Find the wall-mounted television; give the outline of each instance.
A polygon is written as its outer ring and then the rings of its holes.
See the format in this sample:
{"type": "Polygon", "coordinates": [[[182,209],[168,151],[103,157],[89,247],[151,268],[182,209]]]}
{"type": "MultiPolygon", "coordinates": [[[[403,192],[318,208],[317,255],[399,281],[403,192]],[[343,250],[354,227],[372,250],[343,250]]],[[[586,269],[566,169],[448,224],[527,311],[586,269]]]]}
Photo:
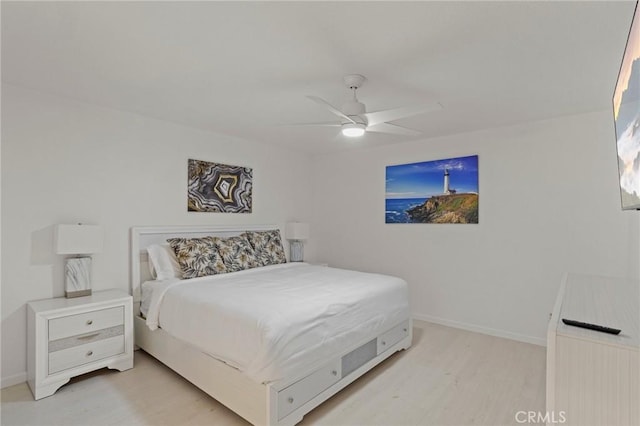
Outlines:
{"type": "Polygon", "coordinates": [[[637,2],[636,6],[613,98],[613,107],[615,124],[620,190],[623,210],[640,210],[640,15],[637,2]]]}

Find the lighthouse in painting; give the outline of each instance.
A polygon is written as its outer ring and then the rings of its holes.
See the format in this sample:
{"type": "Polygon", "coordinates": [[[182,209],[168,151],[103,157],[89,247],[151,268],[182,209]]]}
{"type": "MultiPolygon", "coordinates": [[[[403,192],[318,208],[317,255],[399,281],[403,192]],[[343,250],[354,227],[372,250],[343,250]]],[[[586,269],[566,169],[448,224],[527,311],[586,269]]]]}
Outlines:
{"type": "Polygon", "coordinates": [[[450,181],[450,177],[449,172],[447,168],[445,168],[444,175],[444,189],[443,193],[446,194],[450,194],[450,187],[449,189],[450,181]]]}
{"type": "Polygon", "coordinates": [[[456,190],[450,188],[450,176],[449,172],[447,168],[445,168],[444,175],[444,189],[443,194],[448,195],[455,194],[456,190]]]}

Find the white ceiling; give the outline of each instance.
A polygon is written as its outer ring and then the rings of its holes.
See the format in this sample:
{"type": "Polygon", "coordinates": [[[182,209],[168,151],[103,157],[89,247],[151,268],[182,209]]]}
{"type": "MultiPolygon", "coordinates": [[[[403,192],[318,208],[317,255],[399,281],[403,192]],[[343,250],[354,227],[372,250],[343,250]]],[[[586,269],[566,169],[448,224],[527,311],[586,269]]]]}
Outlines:
{"type": "Polygon", "coordinates": [[[357,147],[389,144],[609,108],[635,2],[215,2],[2,2],[2,81],[246,139],[279,144],[314,153],[357,147]],[[358,93],[369,111],[407,106],[437,100],[444,106],[443,110],[394,122],[424,132],[417,138],[369,133],[356,142],[337,137],[335,128],[288,127],[284,124],[334,120],[334,116],[304,96],[317,95],[338,106],[350,95],[342,82],[343,74],[362,73],[369,79],[358,93]]]}

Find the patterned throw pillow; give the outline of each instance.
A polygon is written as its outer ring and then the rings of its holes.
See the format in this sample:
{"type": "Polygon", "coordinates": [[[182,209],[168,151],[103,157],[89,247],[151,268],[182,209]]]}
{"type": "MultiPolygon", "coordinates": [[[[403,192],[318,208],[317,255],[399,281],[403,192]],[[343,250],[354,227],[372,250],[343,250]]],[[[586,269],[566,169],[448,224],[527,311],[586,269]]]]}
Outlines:
{"type": "Polygon", "coordinates": [[[255,256],[259,265],[262,266],[266,266],[276,264],[286,263],[286,258],[279,230],[264,231],[251,231],[245,233],[255,252],[255,256]]]}
{"type": "Polygon", "coordinates": [[[216,248],[217,237],[204,237],[202,238],[176,238],[168,239],[167,241],[174,251],[182,272],[182,277],[186,279],[218,274],[228,272],[223,261],[216,248]]]}
{"type": "Polygon", "coordinates": [[[224,263],[226,268],[226,272],[233,272],[253,268],[260,266],[255,257],[253,249],[246,236],[242,235],[232,237],[216,239],[216,245],[218,252],[224,263]]]}

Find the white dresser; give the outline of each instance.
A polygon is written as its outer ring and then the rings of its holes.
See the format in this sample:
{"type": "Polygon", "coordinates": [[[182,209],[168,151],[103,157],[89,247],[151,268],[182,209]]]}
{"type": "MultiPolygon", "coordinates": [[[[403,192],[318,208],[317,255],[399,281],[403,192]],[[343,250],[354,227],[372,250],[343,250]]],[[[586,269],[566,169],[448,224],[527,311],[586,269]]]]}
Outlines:
{"type": "Polygon", "coordinates": [[[640,425],[640,282],[613,278],[574,274],[567,274],[563,279],[549,325],[547,340],[547,384],[546,388],[547,424],[559,423],[584,426],[591,425],[640,425]],[[615,335],[566,325],[562,322],[563,318],[621,329],[621,334],[615,335]]]}
{"type": "Polygon", "coordinates": [[[105,367],[122,371],[133,367],[133,336],[132,297],[125,292],[118,290],[94,292],[91,296],[72,298],[56,298],[29,302],[27,306],[28,336],[28,384],[36,400],[52,395],[60,387],[69,381],[72,377],[105,367]]]}

